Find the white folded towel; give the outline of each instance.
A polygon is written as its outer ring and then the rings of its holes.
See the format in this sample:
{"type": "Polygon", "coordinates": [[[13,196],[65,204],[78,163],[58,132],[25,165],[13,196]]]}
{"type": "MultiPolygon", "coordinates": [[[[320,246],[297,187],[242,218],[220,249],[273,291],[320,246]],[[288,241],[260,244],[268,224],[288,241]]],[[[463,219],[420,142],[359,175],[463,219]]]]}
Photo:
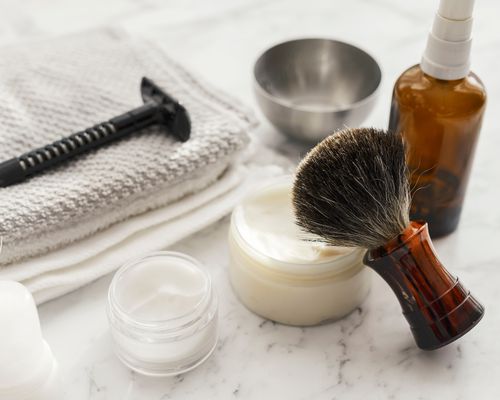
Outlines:
{"type": "Polygon", "coordinates": [[[0,265],[7,265],[57,249],[97,233],[127,218],[164,206],[206,188],[218,179],[249,141],[248,132],[256,122],[249,112],[235,101],[197,79],[171,60],[156,46],[120,32],[102,30],[3,49],[0,59],[0,162],[118,115],[142,104],[139,87],[142,76],[149,77],[187,108],[192,122],[192,137],[184,144],[157,128],[151,128],[82,156],[20,184],[0,189],[0,236],[3,240],[3,250],[0,256],[0,265]]]}

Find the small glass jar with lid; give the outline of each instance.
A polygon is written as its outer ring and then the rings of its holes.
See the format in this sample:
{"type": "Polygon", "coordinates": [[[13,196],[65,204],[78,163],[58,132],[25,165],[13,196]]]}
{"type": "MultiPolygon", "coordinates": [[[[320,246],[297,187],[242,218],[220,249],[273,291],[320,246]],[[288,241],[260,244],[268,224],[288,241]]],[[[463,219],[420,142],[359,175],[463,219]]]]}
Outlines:
{"type": "Polygon", "coordinates": [[[108,298],[108,315],[115,352],[122,362],[132,369],[145,375],[162,376],[174,375],[185,372],[196,367],[209,357],[215,348],[217,341],[217,299],[208,272],[198,261],[184,254],[172,252],[157,252],[131,261],[123,266],[115,275],[109,289],[108,298]]]}

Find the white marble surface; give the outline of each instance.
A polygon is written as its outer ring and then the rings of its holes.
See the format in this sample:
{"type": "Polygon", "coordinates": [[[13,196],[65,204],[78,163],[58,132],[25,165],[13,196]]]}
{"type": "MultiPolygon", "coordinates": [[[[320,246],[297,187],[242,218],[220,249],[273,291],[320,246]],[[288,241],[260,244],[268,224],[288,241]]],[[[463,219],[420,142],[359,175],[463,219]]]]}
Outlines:
{"type": "MultiPolygon", "coordinates": [[[[40,307],[42,328],[59,361],[67,383],[67,398],[72,400],[261,399],[433,399],[500,399],[500,307],[497,300],[497,282],[500,277],[500,211],[499,207],[500,137],[498,133],[500,98],[499,58],[500,32],[497,22],[500,6],[496,0],[480,0],[477,5],[473,57],[474,70],[482,77],[489,91],[489,104],[461,224],[457,233],[435,243],[445,265],[463,280],[485,304],[487,313],[480,325],[458,342],[431,353],[417,350],[395,298],[381,279],[374,276],[372,292],[361,308],[343,320],[326,326],[305,329],[282,326],[265,321],[249,312],[236,300],[227,280],[227,219],[172,247],[198,258],[210,267],[221,298],[221,336],[217,350],[208,362],[193,372],[170,379],[148,379],[129,372],[112,354],[105,312],[106,291],[111,277],[106,277],[82,289],[40,307]]],[[[232,94],[253,105],[251,89],[251,66],[260,51],[279,40],[304,36],[326,36],[350,41],[367,49],[380,61],[384,74],[380,100],[366,124],[383,127],[387,125],[391,88],[394,80],[404,68],[418,61],[438,1],[424,0],[409,2],[398,0],[283,0],[279,1],[223,0],[217,1],[173,0],[36,0],[4,1],[0,1],[0,44],[17,43],[37,37],[54,35],[103,25],[120,26],[155,38],[177,59],[232,94]]],[[[270,145],[295,162],[303,152],[263,122],[258,134],[270,145]]]]}

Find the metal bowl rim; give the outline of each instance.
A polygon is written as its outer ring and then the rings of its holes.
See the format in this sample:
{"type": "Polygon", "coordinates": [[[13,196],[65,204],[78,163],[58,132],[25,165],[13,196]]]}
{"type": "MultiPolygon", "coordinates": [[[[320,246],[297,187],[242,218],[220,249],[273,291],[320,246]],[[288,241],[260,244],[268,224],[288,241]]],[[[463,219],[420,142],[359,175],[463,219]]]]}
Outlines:
{"type": "Polygon", "coordinates": [[[334,112],[340,112],[352,110],[358,108],[371,101],[376,97],[380,89],[383,77],[382,70],[379,63],[375,57],[360,47],[347,42],[334,39],[317,37],[304,37],[284,41],[275,44],[266,49],[259,55],[254,63],[253,72],[253,87],[258,90],[260,94],[267,98],[269,100],[286,108],[303,112],[326,114],[334,112]],[[380,79],[375,89],[367,96],[358,101],[352,103],[348,106],[343,107],[339,106],[333,107],[316,108],[312,106],[302,105],[293,105],[282,98],[272,95],[261,86],[257,78],[256,69],[258,63],[265,54],[277,47],[281,45],[293,42],[308,41],[316,41],[316,40],[333,42],[345,45],[358,49],[373,60],[380,74],[380,79]]]}

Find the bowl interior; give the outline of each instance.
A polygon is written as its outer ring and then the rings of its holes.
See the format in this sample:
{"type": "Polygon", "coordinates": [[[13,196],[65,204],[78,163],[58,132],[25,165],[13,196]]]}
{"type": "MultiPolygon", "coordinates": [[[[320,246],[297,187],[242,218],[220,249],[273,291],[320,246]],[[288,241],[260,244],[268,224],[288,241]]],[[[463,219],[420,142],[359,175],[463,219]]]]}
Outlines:
{"type": "Polygon", "coordinates": [[[381,71],[377,63],[369,54],[358,48],[343,42],[325,39],[302,39],[283,43],[269,49],[257,60],[254,71],[256,81],[262,90],[279,102],[290,107],[314,111],[331,110],[343,110],[351,108],[354,104],[369,96],[377,90],[381,80],[381,71]]]}

